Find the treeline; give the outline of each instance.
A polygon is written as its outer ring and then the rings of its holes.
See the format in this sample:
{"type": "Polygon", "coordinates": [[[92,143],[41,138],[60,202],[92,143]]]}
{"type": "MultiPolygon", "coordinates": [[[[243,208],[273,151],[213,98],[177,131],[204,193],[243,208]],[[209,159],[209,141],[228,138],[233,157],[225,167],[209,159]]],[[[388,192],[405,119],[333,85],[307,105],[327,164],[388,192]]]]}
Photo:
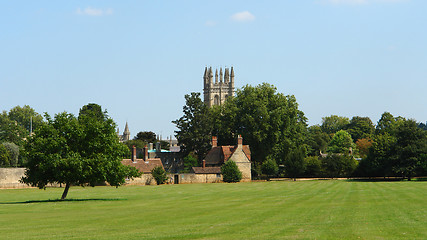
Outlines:
{"type": "Polygon", "coordinates": [[[0,167],[16,167],[23,166],[26,161],[26,154],[24,154],[24,145],[26,140],[30,135],[30,133],[39,127],[43,122],[43,117],[28,105],[22,106],[24,107],[17,106],[7,111],[4,110],[0,115],[0,167]]]}
{"type": "MultiPolygon", "coordinates": [[[[27,160],[27,152],[25,149],[25,145],[30,136],[40,128],[44,124],[48,122],[44,117],[26,104],[24,107],[17,106],[7,111],[4,110],[0,115],[0,167],[25,167],[27,160]]],[[[158,139],[153,131],[140,131],[132,140],[122,143],[129,148],[124,157],[130,159],[132,147],[135,146],[139,149],[143,148],[149,143],[154,143],[161,142],[161,149],[169,149],[169,142],[158,139]]],[[[91,103],[82,107],[81,111],[86,112],[92,112],[97,119],[102,119],[107,117],[107,112],[102,110],[100,105],[91,103]]],[[[139,158],[143,158],[140,154],[139,158]]]]}
{"type": "MultiPolygon", "coordinates": [[[[375,177],[395,176],[408,178],[427,174],[427,128],[425,124],[401,117],[395,117],[386,111],[375,126],[368,117],[355,116],[351,119],[334,115],[323,118],[321,124],[308,127],[307,120],[302,111],[298,109],[298,105],[294,96],[277,93],[275,86],[265,83],[255,87],[248,85],[238,90],[235,97],[228,98],[224,105],[208,108],[201,99],[199,93],[192,93],[185,96],[186,102],[183,108],[183,116],[173,122],[177,127],[176,136],[184,156],[191,155],[196,155],[200,163],[211,147],[211,136],[218,136],[218,145],[236,145],[237,135],[242,134],[244,143],[249,145],[252,153],[252,172],[254,178],[281,176],[294,178],[299,177],[348,177],[352,176],[375,177]]],[[[188,165],[193,163],[189,162],[184,164],[188,165]]]]}

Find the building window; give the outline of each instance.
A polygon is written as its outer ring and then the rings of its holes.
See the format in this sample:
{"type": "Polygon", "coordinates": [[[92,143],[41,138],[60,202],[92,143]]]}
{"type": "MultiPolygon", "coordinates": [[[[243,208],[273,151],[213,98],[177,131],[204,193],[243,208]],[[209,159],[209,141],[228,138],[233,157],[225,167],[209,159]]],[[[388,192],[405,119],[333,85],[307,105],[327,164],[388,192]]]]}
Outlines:
{"type": "Polygon", "coordinates": [[[219,96],[217,95],[215,95],[214,100],[214,105],[220,105],[219,96]]]}

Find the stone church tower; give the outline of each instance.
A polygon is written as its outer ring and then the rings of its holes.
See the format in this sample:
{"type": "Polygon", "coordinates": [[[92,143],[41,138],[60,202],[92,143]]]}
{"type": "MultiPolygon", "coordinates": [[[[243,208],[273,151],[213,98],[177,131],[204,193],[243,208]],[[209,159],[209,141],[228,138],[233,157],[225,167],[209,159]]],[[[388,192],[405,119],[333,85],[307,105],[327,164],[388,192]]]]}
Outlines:
{"type": "Polygon", "coordinates": [[[130,139],[130,133],[128,125],[128,124],[126,121],[125,129],[122,136],[121,134],[120,136],[119,129],[117,129],[117,136],[119,137],[119,141],[122,142],[129,141],[130,139]]]}
{"type": "Polygon", "coordinates": [[[235,91],[234,90],[234,71],[232,66],[230,72],[228,68],[225,68],[224,76],[223,73],[222,68],[220,68],[218,76],[218,69],[215,70],[215,80],[213,74],[212,67],[205,67],[204,75],[203,80],[204,78],[204,103],[209,107],[216,105],[221,105],[226,100],[228,96],[234,96],[235,91]]]}

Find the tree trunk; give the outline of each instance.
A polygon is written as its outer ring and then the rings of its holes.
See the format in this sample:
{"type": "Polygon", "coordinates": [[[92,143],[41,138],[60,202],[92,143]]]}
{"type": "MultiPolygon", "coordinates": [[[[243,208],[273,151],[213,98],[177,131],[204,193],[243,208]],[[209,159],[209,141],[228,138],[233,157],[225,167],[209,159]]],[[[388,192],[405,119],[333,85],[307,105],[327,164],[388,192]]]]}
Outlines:
{"type": "Polygon", "coordinates": [[[64,191],[62,195],[61,200],[64,200],[66,197],[68,193],[69,187],[70,189],[70,185],[71,184],[67,183],[66,184],[64,191]]]}

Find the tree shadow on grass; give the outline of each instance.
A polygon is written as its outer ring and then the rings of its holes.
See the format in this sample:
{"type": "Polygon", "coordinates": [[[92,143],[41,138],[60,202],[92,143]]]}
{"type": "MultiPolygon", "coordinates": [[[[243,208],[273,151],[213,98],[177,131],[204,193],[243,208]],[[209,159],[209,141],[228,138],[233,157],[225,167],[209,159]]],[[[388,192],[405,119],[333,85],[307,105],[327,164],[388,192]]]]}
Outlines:
{"type": "Polygon", "coordinates": [[[63,199],[65,200],[58,199],[40,200],[33,200],[17,202],[0,202],[0,205],[19,204],[23,204],[42,203],[63,202],[78,202],[97,201],[119,201],[126,200],[128,199],[110,198],[91,198],[89,199],[63,199]]]}

